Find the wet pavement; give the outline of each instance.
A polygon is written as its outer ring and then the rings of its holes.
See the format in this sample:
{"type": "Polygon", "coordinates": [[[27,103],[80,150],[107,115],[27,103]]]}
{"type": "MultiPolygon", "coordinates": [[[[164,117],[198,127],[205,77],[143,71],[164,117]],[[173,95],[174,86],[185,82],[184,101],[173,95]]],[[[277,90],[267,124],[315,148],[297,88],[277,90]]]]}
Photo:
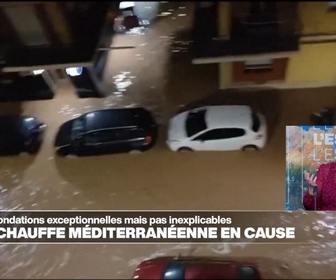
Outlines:
{"type": "MultiPolygon", "coordinates": [[[[132,46],[136,48],[114,50],[109,52],[107,65],[103,78],[111,90],[111,95],[104,99],[77,99],[67,81],[62,82],[61,90],[53,100],[6,104],[0,104],[1,113],[16,112],[36,116],[48,125],[42,149],[36,157],[24,156],[0,158],[0,204],[2,209],[85,209],[106,210],[131,209],[153,210],[157,209],[242,210],[285,210],[285,125],[308,124],[310,112],[324,105],[336,106],[335,88],[307,89],[279,91],[272,90],[254,91],[218,91],[218,65],[191,65],[190,55],[187,51],[190,41],[189,32],[192,10],[187,3],[161,16],[143,35],[117,35],[113,43],[113,47],[132,46]],[[266,148],[257,152],[206,152],[181,154],[169,151],[164,142],[166,121],[173,112],[181,109],[184,104],[197,104],[202,103],[230,103],[251,104],[267,116],[270,127],[270,139],[266,148]],[[60,123],[93,109],[141,105],[151,110],[162,127],[158,144],[153,150],[140,154],[125,154],[83,158],[64,159],[54,157],[53,140],[60,123]]],[[[283,279],[318,279],[335,277],[335,237],[332,232],[321,237],[322,242],[309,245],[240,245],[228,244],[206,245],[187,244],[161,245],[0,245],[0,277],[5,279],[14,278],[51,278],[58,279],[101,278],[110,279],[131,277],[134,268],[144,258],[164,255],[189,254],[201,256],[222,256],[226,258],[252,258],[259,263],[266,278],[283,279]]],[[[325,213],[309,217],[300,226],[305,227],[307,221],[311,221],[312,231],[336,224],[333,213],[325,213]],[[326,221],[324,225],[317,225],[320,220],[326,221]]]]}

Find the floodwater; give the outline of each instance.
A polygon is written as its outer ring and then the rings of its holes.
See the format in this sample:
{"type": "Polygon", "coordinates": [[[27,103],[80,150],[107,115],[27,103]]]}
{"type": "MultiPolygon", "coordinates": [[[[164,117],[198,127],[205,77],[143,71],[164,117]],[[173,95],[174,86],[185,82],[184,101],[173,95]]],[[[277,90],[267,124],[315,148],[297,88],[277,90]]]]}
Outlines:
{"type": "MultiPolygon", "coordinates": [[[[268,90],[264,91],[224,92],[217,91],[217,65],[191,65],[187,49],[190,44],[188,33],[191,23],[192,8],[190,3],[169,9],[142,35],[117,35],[113,43],[113,47],[130,46],[135,48],[114,50],[109,53],[104,79],[111,89],[111,95],[104,99],[77,99],[67,81],[62,82],[59,92],[53,100],[0,105],[1,112],[20,112],[37,116],[48,125],[44,144],[37,157],[25,156],[0,158],[0,204],[2,209],[84,209],[107,210],[130,209],[153,210],[157,209],[244,210],[285,210],[285,125],[307,124],[310,112],[324,105],[336,106],[335,89],[329,88],[280,91],[268,90]],[[270,128],[270,139],[267,147],[259,152],[211,152],[179,154],[169,151],[164,142],[164,125],[171,114],[190,102],[197,104],[200,99],[213,103],[252,103],[267,115],[270,128]],[[61,123],[91,109],[142,105],[149,109],[163,126],[158,144],[154,149],[142,154],[130,154],[65,159],[55,158],[52,146],[56,131],[61,123]]],[[[324,232],[319,242],[312,242],[308,245],[242,245],[226,244],[208,245],[186,244],[164,245],[5,245],[0,246],[0,277],[5,279],[16,278],[71,278],[112,279],[130,278],[136,265],[145,258],[166,255],[221,256],[227,258],[245,258],[252,259],[259,263],[266,278],[283,279],[309,278],[313,279],[334,278],[336,274],[335,241],[334,231],[325,230],[335,225],[335,216],[332,212],[316,215],[310,215],[303,221],[297,219],[297,225],[311,230],[324,232]]]]}

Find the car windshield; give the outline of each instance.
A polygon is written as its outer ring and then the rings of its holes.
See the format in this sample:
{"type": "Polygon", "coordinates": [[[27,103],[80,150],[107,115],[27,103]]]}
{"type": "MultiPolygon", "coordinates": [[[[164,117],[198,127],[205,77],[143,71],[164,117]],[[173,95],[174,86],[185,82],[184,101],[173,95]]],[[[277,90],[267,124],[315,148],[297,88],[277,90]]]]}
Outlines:
{"type": "Polygon", "coordinates": [[[258,116],[255,112],[252,112],[252,129],[254,132],[258,132],[258,131],[260,127],[260,120],[258,116]]]}
{"type": "Polygon", "coordinates": [[[207,129],[207,127],[205,117],[206,111],[204,108],[203,110],[193,111],[188,114],[186,122],[186,132],[188,137],[190,137],[198,133],[207,129]]]}
{"type": "Polygon", "coordinates": [[[84,117],[80,117],[76,119],[73,122],[71,133],[71,139],[73,140],[77,138],[79,136],[84,133],[84,129],[85,123],[84,117]]]}
{"type": "Polygon", "coordinates": [[[183,280],[185,275],[185,267],[183,263],[179,262],[173,262],[169,264],[168,265],[163,276],[163,280],[183,280]]]}

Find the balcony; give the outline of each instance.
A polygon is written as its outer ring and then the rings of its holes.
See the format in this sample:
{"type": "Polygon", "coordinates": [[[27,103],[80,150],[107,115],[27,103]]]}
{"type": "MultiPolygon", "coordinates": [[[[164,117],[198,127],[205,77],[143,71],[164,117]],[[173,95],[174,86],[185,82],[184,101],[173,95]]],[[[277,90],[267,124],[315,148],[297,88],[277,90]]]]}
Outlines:
{"type": "Polygon", "coordinates": [[[215,4],[210,7],[196,9],[195,15],[194,34],[194,58],[197,60],[206,58],[215,62],[218,57],[221,57],[221,61],[238,61],[249,56],[268,55],[274,58],[299,50],[299,38],[297,8],[297,3],[283,2],[284,3],[270,2],[236,2],[234,3],[230,2],[231,14],[229,21],[231,27],[230,33],[226,36],[221,36],[217,22],[218,15],[222,12],[219,5],[215,4]]]}

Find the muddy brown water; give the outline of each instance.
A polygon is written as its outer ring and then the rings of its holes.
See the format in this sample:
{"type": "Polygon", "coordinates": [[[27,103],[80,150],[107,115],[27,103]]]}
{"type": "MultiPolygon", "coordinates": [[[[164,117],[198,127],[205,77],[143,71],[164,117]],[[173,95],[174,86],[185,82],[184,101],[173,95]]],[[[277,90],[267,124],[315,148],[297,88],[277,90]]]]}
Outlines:
{"type": "MultiPolygon", "coordinates": [[[[331,88],[278,91],[246,92],[242,93],[218,91],[217,65],[191,65],[187,47],[189,43],[188,32],[191,24],[192,4],[180,4],[172,13],[160,19],[143,35],[117,35],[112,46],[135,46],[134,49],[116,50],[109,53],[104,79],[111,89],[111,95],[104,99],[76,99],[68,82],[63,82],[54,100],[6,104],[0,104],[1,113],[20,112],[36,116],[48,124],[43,147],[36,157],[26,156],[0,158],[0,203],[2,209],[114,209],[153,210],[157,209],[270,210],[283,210],[285,206],[285,124],[308,124],[310,112],[324,105],[336,106],[335,89],[331,88]],[[270,125],[271,137],[266,148],[256,153],[230,152],[207,152],[183,154],[170,152],[164,142],[166,121],[170,115],[186,104],[196,104],[201,101],[212,103],[242,103],[251,104],[264,112],[270,125]],[[158,145],[152,150],[142,154],[109,155],[96,157],[65,159],[55,158],[52,144],[57,129],[61,123],[91,109],[142,105],[151,110],[163,127],[160,132],[158,145]]],[[[259,263],[266,278],[282,279],[325,278],[336,278],[335,257],[336,239],[332,232],[325,231],[335,224],[335,214],[325,213],[317,216],[309,215],[304,221],[298,220],[296,225],[324,232],[319,242],[312,242],[308,245],[212,244],[207,245],[187,244],[166,245],[162,244],[136,245],[0,245],[0,277],[4,279],[17,278],[101,278],[110,279],[131,277],[134,267],[145,258],[166,255],[176,255],[215,256],[230,259],[240,258],[252,260],[259,263]]]]}

